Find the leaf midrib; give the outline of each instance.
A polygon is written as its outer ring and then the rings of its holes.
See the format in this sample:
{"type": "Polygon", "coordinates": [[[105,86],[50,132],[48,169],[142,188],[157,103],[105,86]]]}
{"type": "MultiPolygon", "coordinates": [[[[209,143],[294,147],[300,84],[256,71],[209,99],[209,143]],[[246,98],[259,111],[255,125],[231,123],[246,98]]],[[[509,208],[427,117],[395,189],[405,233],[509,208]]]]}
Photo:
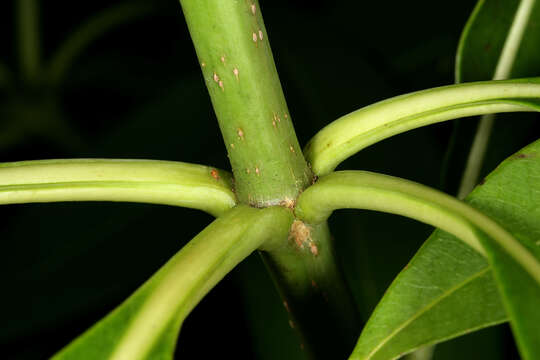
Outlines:
{"type": "Polygon", "coordinates": [[[394,337],[422,315],[446,298],[459,289],[463,287],[469,283],[480,277],[486,273],[491,270],[489,266],[485,266],[487,267],[474,275],[468,278],[464,281],[453,287],[444,292],[438,297],[433,301],[416,313],[406,321],[402,325],[398,327],[391,333],[385,338],[366,356],[365,360],[372,359],[375,354],[386,344],[394,337]]]}

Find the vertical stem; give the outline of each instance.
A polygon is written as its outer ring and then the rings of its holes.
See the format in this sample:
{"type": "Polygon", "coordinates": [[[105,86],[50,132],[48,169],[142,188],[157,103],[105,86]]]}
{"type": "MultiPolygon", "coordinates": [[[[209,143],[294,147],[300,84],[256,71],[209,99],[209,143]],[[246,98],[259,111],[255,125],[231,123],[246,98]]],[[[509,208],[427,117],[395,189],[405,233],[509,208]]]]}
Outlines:
{"type": "Polygon", "coordinates": [[[30,82],[34,80],[39,71],[41,52],[39,34],[39,13],[37,0],[17,0],[17,16],[18,36],[19,58],[21,75],[24,81],[30,82]]]}
{"type": "Polygon", "coordinates": [[[313,226],[309,226],[297,220],[293,224],[290,240],[286,246],[272,249],[262,254],[265,262],[273,275],[273,279],[284,301],[284,305],[290,317],[289,325],[298,331],[302,341],[301,347],[313,359],[344,359],[351,353],[361,329],[357,311],[348,288],[345,284],[340,270],[337,265],[330,233],[326,222],[313,226]]]}
{"type": "Polygon", "coordinates": [[[480,121],[468,157],[465,170],[462,177],[457,197],[460,199],[464,199],[472,190],[475,187],[478,180],[489,141],[489,139],[493,125],[495,116],[493,114],[483,115],[480,121]]]}
{"type": "Polygon", "coordinates": [[[240,202],[259,207],[279,204],[285,201],[294,200],[300,191],[311,183],[312,175],[303,156],[295,134],[276,70],[258,2],[250,0],[227,1],[217,0],[180,0],[191,35],[226,145],[236,181],[237,196],[240,202]]]}
{"type": "MultiPolygon", "coordinates": [[[[257,0],[180,0],[225,142],[234,173],[236,192],[239,203],[260,207],[279,205],[293,209],[297,195],[313,182],[313,177],[298,143],[278,77],[259,5],[257,0]]],[[[325,224],[307,231],[309,236],[299,239],[297,235],[302,223],[295,220],[289,238],[263,246],[266,251],[263,256],[277,284],[291,314],[293,326],[299,329],[304,340],[302,345],[313,356],[321,359],[345,357],[352,349],[359,331],[355,306],[336,264],[328,230],[325,224]]]]}

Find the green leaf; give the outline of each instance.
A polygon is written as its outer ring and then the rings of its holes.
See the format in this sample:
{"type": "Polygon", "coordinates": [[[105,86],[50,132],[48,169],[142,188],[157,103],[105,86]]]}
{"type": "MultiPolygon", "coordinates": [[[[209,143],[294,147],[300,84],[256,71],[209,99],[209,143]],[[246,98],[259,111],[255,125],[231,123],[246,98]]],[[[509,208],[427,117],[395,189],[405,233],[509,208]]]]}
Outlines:
{"type": "MultiPolygon", "coordinates": [[[[485,0],[478,3],[464,31],[457,54],[456,71],[456,81],[484,80],[489,78],[500,79],[536,75],[540,72],[540,62],[538,21],[540,21],[540,4],[534,0],[513,0],[503,1],[485,0]]],[[[540,316],[536,315],[540,296],[540,288],[530,276],[526,273],[496,244],[489,242],[483,243],[494,265],[493,269],[502,291],[503,299],[511,319],[511,325],[522,356],[526,359],[540,358],[540,316]]],[[[523,218],[519,221],[526,226],[516,226],[520,238],[535,256],[537,261],[540,257],[539,244],[530,242],[538,239],[538,233],[531,237],[530,229],[536,229],[540,214],[538,210],[539,198],[534,196],[535,175],[538,171],[533,162],[528,164],[506,160],[493,175],[504,172],[504,168],[512,168],[506,172],[508,176],[500,176],[491,182],[501,182],[496,185],[478,187],[474,194],[495,200],[493,207],[498,207],[505,225],[507,220],[517,215],[523,218]]],[[[483,117],[473,145],[459,193],[461,197],[468,192],[476,182],[491,130],[492,117],[483,117]]],[[[520,155],[527,154],[536,154],[538,149],[532,145],[521,151],[520,155]]]]}
{"type": "MultiPolygon", "coordinates": [[[[480,0],[469,19],[461,37],[456,58],[456,82],[484,80],[501,80],[509,78],[535,76],[540,74],[540,54],[537,50],[537,45],[540,40],[540,33],[537,24],[540,19],[540,5],[533,0],[509,0],[505,1],[491,0],[480,0]]],[[[458,198],[464,198],[474,187],[477,183],[491,134],[494,120],[494,115],[486,115],[481,118],[470,152],[458,194],[458,198]]]]}
{"type": "Polygon", "coordinates": [[[56,355],[54,359],[172,359],[179,330],[184,319],[197,304],[224,276],[253,251],[268,240],[282,240],[286,237],[292,221],[291,211],[282,207],[274,207],[261,210],[242,205],[236,207],[215,221],[192,240],[129,298],[112,312],[56,355]]]}
{"type": "Polygon", "coordinates": [[[534,0],[479,0],[463,32],[458,49],[456,60],[456,81],[459,82],[534,76],[539,74],[540,54],[538,47],[540,40],[540,32],[537,27],[540,19],[540,3],[534,0]]]}
{"type": "MultiPolygon", "coordinates": [[[[444,234],[427,243],[394,283],[366,326],[353,354],[353,359],[383,359],[394,358],[422,346],[499,322],[504,321],[505,316],[486,261],[471,249],[444,234]]],[[[450,232],[477,249],[479,244],[473,239],[489,245],[488,249],[496,248],[505,257],[504,262],[512,265],[522,278],[517,284],[527,282],[528,293],[533,293],[523,302],[539,304],[540,298],[533,292],[540,287],[540,264],[537,260],[538,256],[530,251],[530,243],[520,243],[495,223],[480,213],[448,196],[420,185],[387,176],[357,171],[335,172],[323,177],[298,198],[296,215],[307,221],[317,222],[327,218],[335,208],[357,208],[388,212],[407,216],[433,225],[450,232]]],[[[532,216],[531,222],[537,221],[539,215],[529,210],[538,207],[540,191],[536,197],[524,196],[523,217],[532,216]]],[[[505,166],[501,166],[494,176],[506,177],[523,176],[523,171],[506,170],[503,175],[498,175],[505,166]]],[[[518,236],[525,232],[534,239],[536,235],[532,228],[511,229],[518,236]]],[[[491,202],[499,201],[505,204],[504,197],[498,194],[489,198],[491,202]]],[[[521,154],[515,157],[535,156],[533,149],[526,149],[526,155],[521,154]]],[[[490,261],[500,262],[490,249],[490,261]]],[[[504,186],[496,184],[491,186],[499,193],[504,186]]],[[[530,185],[519,184],[525,191],[530,193],[530,185]]],[[[524,337],[536,337],[537,331],[524,337]]],[[[533,179],[525,178],[526,183],[533,183],[533,179]]],[[[528,322],[530,328],[536,326],[534,322],[528,322]]],[[[540,163],[535,164],[540,170],[540,163]]]]}
{"type": "Polygon", "coordinates": [[[305,155],[315,174],[321,176],[329,173],[345,159],[368,146],[394,135],[420,127],[444,121],[477,115],[504,112],[529,111],[538,111],[538,101],[540,97],[540,78],[530,78],[517,80],[491,81],[461,84],[439,87],[394,97],[368,106],[348,114],[334,121],[318,132],[305,147],[305,155]]]}
{"type": "MultiPolygon", "coordinates": [[[[427,344],[437,343],[475,330],[506,321],[507,317],[488,263],[485,258],[473,251],[454,236],[440,230],[436,230],[391,285],[371,317],[359,341],[359,346],[373,349],[379,346],[379,353],[373,359],[393,358],[427,344]]],[[[539,258],[540,220],[540,183],[536,180],[540,173],[540,156],[530,156],[540,153],[540,141],[537,141],[502,163],[465,201],[471,205],[499,222],[539,258]]],[[[538,307],[538,285],[530,282],[523,273],[524,281],[514,274],[522,272],[501,252],[489,251],[508,264],[508,279],[504,282],[518,288],[507,288],[507,293],[523,303],[517,306],[516,310],[522,319],[532,319],[520,327],[521,333],[537,339],[528,339],[535,346],[540,345],[538,325],[540,321],[534,306],[538,307]]],[[[485,243],[489,250],[493,247],[485,243]]],[[[523,356],[526,351],[522,345],[523,356]]]]}
{"type": "Polygon", "coordinates": [[[203,210],[216,216],[220,215],[235,205],[235,198],[232,188],[232,177],[228,172],[200,165],[167,161],[115,159],[62,159],[58,160],[46,160],[0,163],[0,204],[70,201],[125,201],[183,206],[203,210]]]}
{"type": "MultiPolygon", "coordinates": [[[[540,141],[536,141],[501,164],[494,173],[486,179],[490,186],[480,186],[471,194],[469,201],[473,206],[485,212],[489,212],[509,229],[534,256],[536,263],[540,263],[540,141]]],[[[487,241],[482,242],[493,264],[493,271],[500,287],[503,301],[510,319],[511,326],[521,354],[524,359],[540,359],[540,313],[537,308],[540,303],[540,287],[537,281],[511,258],[505,250],[495,243],[487,241]]]]}
{"type": "Polygon", "coordinates": [[[455,237],[441,230],[436,230],[411,261],[397,277],[375,309],[362,334],[357,345],[361,350],[355,359],[392,359],[426,345],[436,343],[486,327],[506,321],[507,317],[491,272],[487,260],[455,237]],[[379,349],[372,354],[373,349],[379,349]]]}

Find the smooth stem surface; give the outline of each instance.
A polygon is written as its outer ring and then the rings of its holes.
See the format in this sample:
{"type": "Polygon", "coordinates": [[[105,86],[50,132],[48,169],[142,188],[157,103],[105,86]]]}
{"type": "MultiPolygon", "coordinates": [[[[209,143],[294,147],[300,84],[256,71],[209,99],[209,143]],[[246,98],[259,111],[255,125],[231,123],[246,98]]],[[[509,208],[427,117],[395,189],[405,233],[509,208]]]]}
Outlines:
{"type": "Polygon", "coordinates": [[[533,277],[540,286],[540,265],[531,253],[510,234],[489,218],[464,203],[434,189],[409,181],[389,176],[362,171],[343,171],[333,173],[322,178],[314,185],[306,190],[299,198],[295,212],[297,216],[308,222],[316,224],[323,221],[330,216],[331,212],[340,208],[354,208],[386,212],[406,216],[437,227],[454,235],[479,252],[485,254],[481,242],[481,238],[486,235],[502,248],[533,277]]]}
{"type": "Polygon", "coordinates": [[[345,159],[368,146],[391,136],[423,126],[453,119],[491,113],[523,111],[538,111],[540,95],[540,78],[470,83],[445,86],[412,93],[385,100],[363,108],[342,117],[328,125],[316,134],[305,147],[305,155],[316,175],[324,175],[330,172],[345,159]]]}
{"type": "Polygon", "coordinates": [[[17,8],[16,7],[17,16],[18,37],[19,59],[20,69],[22,78],[26,81],[33,81],[38,74],[40,65],[41,49],[39,31],[39,17],[38,0],[16,0],[17,8]]]}
{"type": "MultiPolygon", "coordinates": [[[[500,80],[509,79],[513,65],[526,28],[528,24],[532,10],[536,0],[522,0],[517,11],[504,44],[503,48],[496,67],[493,80],[500,80]]],[[[481,117],[466,164],[465,168],[458,192],[458,198],[463,199],[472,191],[478,180],[482,165],[489,142],[489,138],[493,127],[494,117],[493,113],[481,117]]],[[[469,23],[464,32],[464,37],[469,29],[469,23]]],[[[458,51],[458,57],[461,56],[461,48],[458,51]]],[[[457,69],[456,74],[460,75],[462,72],[457,69]]],[[[479,11],[480,7],[478,5],[475,11],[479,11]]],[[[457,64],[461,63],[458,58],[457,64]]],[[[474,19],[474,14],[470,19],[474,19]]]]}
{"type": "Polygon", "coordinates": [[[273,205],[292,200],[311,182],[312,177],[298,143],[280,84],[258,2],[250,0],[233,1],[211,0],[180,0],[184,13],[225,142],[236,182],[236,190],[239,201],[258,207],[273,205]]]}
{"type": "Polygon", "coordinates": [[[107,159],[65,159],[57,160],[27,161],[7,163],[0,163],[0,204],[70,201],[118,201],[150,203],[189,207],[205,211],[217,217],[235,205],[235,201],[230,174],[224,171],[204,166],[170,161],[107,159]]]}
{"type": "Polygon", "coordinates": [[[464,199],[473,189],[477,185],[478,180],[489,142],[490,135],[492,130],[495,116],[493,114],[483,115],[480,121],[469,153],[459,188],[457,196],[460,199],[464,199]]]}
{"type": "Polygon", "coordinates": [[[138,19],[153,11],[153,6],[147,3],[130,1],[125,3],[116,4],[89,19],[72,33],[68,37],[53,56],[48,65],[47,72],[48,80],[52,83],[56,85],[62,81],[72,64],[83,51],[96,40],[113,28],[134,20],[138,19]]]}
{"type": "Polygon", "coordinates": [[[216,220],[192,240],[127,300],[109,315],[56,355],[54,359],[112,359],[116,360],[159,359],[172,358],[177,336],[182,323],[188,314],[205,295],[228,273],[241,261],[265,242],[286,238],[288,230],[293,219],[291,210],[280,207],[274,207],[260,210],[241,205],[231,210],[216,220]]]}
{"type": "Polygon", "coordinates": [[[347,357],[353,348],[361,328],[360,322],[352,296],[337,265],[331,236],[326,221],[313,227],[296,220],[293,225],[288,242],[279,244],[262,253],[263,259],[271,271],[275,283],[279,290],[290,318],[290,324],[300,335],[302,349],[313,359],[342,359],[347,357]]]}

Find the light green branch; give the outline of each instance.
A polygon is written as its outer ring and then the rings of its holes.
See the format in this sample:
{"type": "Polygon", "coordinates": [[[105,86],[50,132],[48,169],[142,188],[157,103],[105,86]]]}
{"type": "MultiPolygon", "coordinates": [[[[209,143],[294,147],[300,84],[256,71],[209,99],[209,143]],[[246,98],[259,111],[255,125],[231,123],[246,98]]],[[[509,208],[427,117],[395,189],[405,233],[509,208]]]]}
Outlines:
{"type": "MultiPolygon", "coordinates": [[[[281,86],[273,58],[269,40],[271,36],[266,30],[259,1],[255,0],[228,1],[218,0],[180,0],[183,11],[227,149],[235,180],[235,188],[238,202],[256,207],[264,207],[276,205],[292,207],[296,198],[301,191],[312,183],[313,176],[301,151],[281,86]]],[[[356,309],[335,261],[331,238],[325,225],[308,231],[312,235],[306,245],[297,246],[292,239],[281,243],[276,247],[267,246],[264,257],[283,298],[289,309],[295,329],[300,332],[306,353],[314,353],[313,357],[324,359],[335,357],[344,357],[352,347],[359,330],[356,320],[356,309]]]]}
{"type": "Polygon", "coordinates": [[[216,220],[192,240],[127,300],[110,314],[56,355],[53,359],[112,359],[116,360],[159,359],[170,359],[173,355],[176,341],[181,324],[188,314],[207,293],[228,273],[241,261],[266,241],[286,241],[288,231],[293,220],[292,212],[282,207],[256,209],[243,205],[239,205],[216,220]]]}
{"type": "Polygon", "coordinates": [[[489,114],[481,117],[467,160],[459,188],[457,196],[460,199],[464,199],[473,189],[476,185],[478,180],[487,149],[491,132],[493,127],[495,115],[493,114],[489,114]]]}
{"type": "Polygon", "coordinates": [[[69,36],[55,53],[50,61],[46,70],[48,78],[53,84],[58,84],[62,80],[76,58],[90,45],[100,37],[113,28],[137,19],[153,11],[153,6],[148,3],[128,1],[128,2],[117,4],[109,8],[90,18],[69,36]]]}
{"type": "Polygon", "coordinates": [[[231,177],[227,172],[204,166],[177,162],[145,160],[74,159],[67,160],[49,160],[0,163],[0,204],[70,201],[120,201],[149,203],[181,206],[203,210],[213,215],[218,216],[235,205],[235,197],[232,190],[231,177]]]}
{"type": "Polygon", "coordinates": [[[16,0],[17,7],[16,9],[18,33],[18,40],[19,58],[21,74],[24,80],[29,81],[33,81],[39,72],[41,57],[41,48],[39,32],[39,11],[38,0],[16,0]]]}
{"type": "Polygon", "coordinates": [[[351,208],[381,211],[406,216],[437,227],[456,236],[479,252],[485,254],[479,238],[486,235],[498,244],[526,270],[540,286],[540,265],[529,251],[524,248],[514,237],[489,218],[464,203],[436,190],[419,184],[394,177],[361,171],[344,171],[330,174],[319,179],[317,183],[303,192],[298,199],[295,212],[298,217],[308,222],[318,223],[327,219],[334,210],[342,208],[351,208]]]}
{"type": "MultiPolygon", "coordinates": [[[[510,74],[526,28],[528,24],[532,10],[536,0],[522,0],[519,6],[506,39],[495,70],[493,80],[503,80],[509,78],[510,74]]],[[[463,199],[472,191],[478,180],[481,168],[487,149],[494,121],[494,114],[483,115],[480,120],[466,164],[465,168],[458,192],[458,198],[463,199]]],[[[458,49],[456,79],[460,81],[461,74],[460,67],[464,41],[460,41],[460,48],[458,49]]],[[[476,12],[480,10],[481,6],[479,4],[473,13],[461,39],[467,36],[470,25],[474,20],[476,12]]]]}
{"type": "Polygon", "coordinates": [[[272,56],[268,34],[265,28],[259,3],[255,0],[228,1],[216,0],[180,0],[205,80],[227,149],[236,183],[237,195],[240,202],[259,207],[275,205],[294,199],[303,189],[311,183],[312,175],[302,154],[293,126],[272,56]]]}
{"type": "Polygon", "coordinates": [[[538,111],[540,107],[540,78],[517,80],[479,82],[453,85],[430,89],[400,96],[376,103],[344,116],[328,125],[316,134],[305,147],[305,155],[313,170],[318,175],[326,175],[344,160],[367,146],[397,134],[427,125],[458,118],[490,113],[524,111],[538,111]]]}

